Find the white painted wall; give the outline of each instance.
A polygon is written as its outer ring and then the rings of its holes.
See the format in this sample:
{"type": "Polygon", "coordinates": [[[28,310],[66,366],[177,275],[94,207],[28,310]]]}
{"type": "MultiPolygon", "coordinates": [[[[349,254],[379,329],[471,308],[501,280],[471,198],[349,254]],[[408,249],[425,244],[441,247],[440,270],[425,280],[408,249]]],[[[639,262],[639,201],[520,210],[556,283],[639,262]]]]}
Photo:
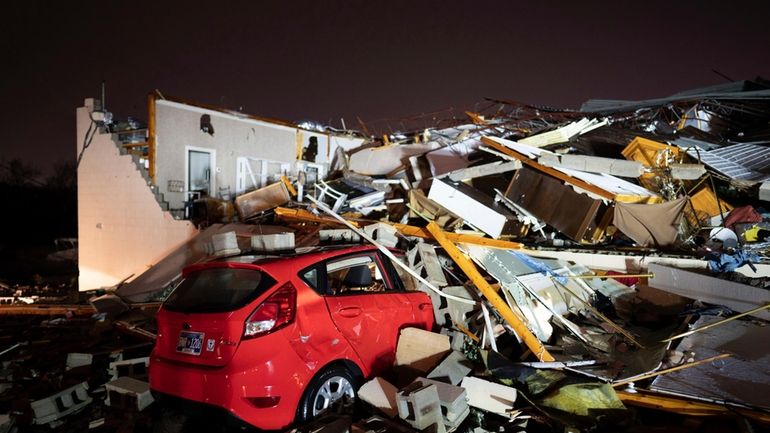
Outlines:
{"type": "MultiPolygon", "coordinates": [[[[171,214],[162,210],[156,200],[151,189],[129,155],[121,155],[110,134],[97,133],[85,153],[78,171],[78,206],[80,290],[111,286],[132,275],[137,276],[198,232],[190,222],[174,220],[171,214]]],[[[161,99],[156,101],[156,186],[172,209],[183,209],[186,193],[168,191],[169,180],[187,181],[187,149],[211,150],[214,163],[212,171],[213,195],[221,187],[230,187],[231,195],[236,193],[237,161],[239,157],[271,161],[289,166],[290,174],[294,174],[296,160],[311,136],[318,136],[319,147],[316,162],[328,167],[338,146],[347,149],[359,147],[364,139],[313,132],[161,99]],[[200,131],[200,117],[209,114],[214,131],[213,136],[200,131]]],[[[84,107],[77,108],[77,148],[79,154],[89,122],[94,100],[87,99],[84,107]]]]}
{"type": "MultiPolygon", "coordinates": [[[[79,250],[79,291],[112,286],[132,275],[136,277],[198,232],[190,222],[174,220],[168,212],[162,211],[151,190],[133,162],[130,155],[121,155],[110,134],[97,133],[83,155],[78,171],[78,228],[79,250]]],[[[77,153],[81,150],[85,133],[90,123],[89,114],[93,107],[93,99],[87,99],[84,107],[77,108],[77,153]]]]}
{"type": "MultiPolygon", "coordinates": [[[[172,208],[182,208],[186,198],[184,193],[168,192],[168,181],[173,180],[185,181],[186,148],[212,149],[216,151],[216,166],[213,171],[214,181],[217,187],[229,187],[232,194],[236,193],[237,159],[243,157],[291,164],[289,174],[294,175],[294,164],[312,135],[318,138],[318,153],[315,162],[328,166],[332,161],[337,145],[346,149],[358,147],[363,143],[362,139],[318,133],[250,118],[166,100],[158,99],[156,103],[156,184],[172,208]],[[212,136],[200,130],[200,117],[205,114],[209,114],[214,131],[212,136]]],[[[252,165],[257,170],[258,164],[252,165]]]]}

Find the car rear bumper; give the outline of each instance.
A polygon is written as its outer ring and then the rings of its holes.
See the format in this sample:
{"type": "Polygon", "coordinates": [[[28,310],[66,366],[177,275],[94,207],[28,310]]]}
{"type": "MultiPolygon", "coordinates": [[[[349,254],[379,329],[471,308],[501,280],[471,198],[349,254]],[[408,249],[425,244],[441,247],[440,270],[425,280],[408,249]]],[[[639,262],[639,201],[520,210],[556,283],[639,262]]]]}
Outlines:
{"type": "Polygon", "coordinates": [[[292,423],[295,417],[298,402],[307,383],[312,377],[313,373],[287,345],[283,351],[280,347],[246,342],[239,349],[236,355],[225,367],[211,367],[182,363],[163,358],[153,352],[149,368],[150,386],[153,391],[191,401],[221,407],[235,417],[262,429],[271,430],[283,428],[292,423]],[[272,347],[269,351],[264,347],[272,347]]]}

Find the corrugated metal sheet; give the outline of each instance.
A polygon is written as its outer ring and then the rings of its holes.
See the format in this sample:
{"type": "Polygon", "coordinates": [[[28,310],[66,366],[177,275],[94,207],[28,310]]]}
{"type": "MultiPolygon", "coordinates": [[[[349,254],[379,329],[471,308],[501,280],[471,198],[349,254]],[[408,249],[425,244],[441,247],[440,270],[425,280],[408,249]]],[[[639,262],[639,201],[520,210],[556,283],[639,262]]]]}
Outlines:
{"type": "MultiPolygon", "coordinates": [[[[657,377],[651,386],[651,390],[677,393],[699,398],[770,408],[767,392],[770,388],[770,353],[767,349],[767,342],[770,338],[770,326],[763,326],[747,321],[733,321],[684,338],[677,350],[695,352],[695,359],[703,359],[725,353],[732,353],[731,357],[711,363],[681,370],[670,374],[657,377]]],[[[705,316],[699,319],[695,324],[696,328],[715,322],[722,318],[705,316]]]]}
{"type": "Polygon", "coordinates": [[[670,142],[673,144],[685,149],[690,156],[699,160],[710,168],[732,179],[737,180],[761,182],[770,179],[770,146],[753,143],[746,143],[724,146],[720,147],[714,144],[690,138],[681,138],[670,142]]]}

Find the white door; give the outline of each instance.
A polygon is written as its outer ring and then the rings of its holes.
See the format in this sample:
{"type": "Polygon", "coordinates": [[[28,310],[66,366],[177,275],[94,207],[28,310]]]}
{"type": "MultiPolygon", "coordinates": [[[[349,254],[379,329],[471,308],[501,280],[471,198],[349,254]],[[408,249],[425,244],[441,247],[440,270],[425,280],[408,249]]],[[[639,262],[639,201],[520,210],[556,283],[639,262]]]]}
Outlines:
{"type": "Polygon", "coordinates": [[[199,192],[203,195],[212,195],[212,156],[210,152],[197,150],[188,150],[188,169],[187,190],[191,192],[199,192]]]}

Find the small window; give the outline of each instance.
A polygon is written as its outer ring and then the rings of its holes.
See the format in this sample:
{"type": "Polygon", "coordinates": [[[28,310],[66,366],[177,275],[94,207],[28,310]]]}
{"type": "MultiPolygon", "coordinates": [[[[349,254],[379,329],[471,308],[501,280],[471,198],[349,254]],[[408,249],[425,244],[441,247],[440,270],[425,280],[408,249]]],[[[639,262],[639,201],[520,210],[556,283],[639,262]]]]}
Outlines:
{"type": "Polygon", "coordinates": [[[388,290],[383,279],[382,273],[373,255],[365,255],[361,256],[347,257],[341,260],[334,261],[327,263],[328,293],[334,295],[340,295],[362,293],[371,293],[384,292],[388,290]]]}
{"type": "Polygon", "coordinates": [[[170,294],[163,305],[166,310],[189,313],[218,312],[232,311],[244,306],[262,294],[276,282],[271,277],[259,271],[250,269],[218,268],[209,268],[191,274],[181,282],[177,288],[170,294]]]}
{"type": "Polygon", "coordinates": [[[316,266],[304,271],[301,275],[301,278],[312,288],[320,294],[322,289],[319,284],[318,269],[316,266]]]}

